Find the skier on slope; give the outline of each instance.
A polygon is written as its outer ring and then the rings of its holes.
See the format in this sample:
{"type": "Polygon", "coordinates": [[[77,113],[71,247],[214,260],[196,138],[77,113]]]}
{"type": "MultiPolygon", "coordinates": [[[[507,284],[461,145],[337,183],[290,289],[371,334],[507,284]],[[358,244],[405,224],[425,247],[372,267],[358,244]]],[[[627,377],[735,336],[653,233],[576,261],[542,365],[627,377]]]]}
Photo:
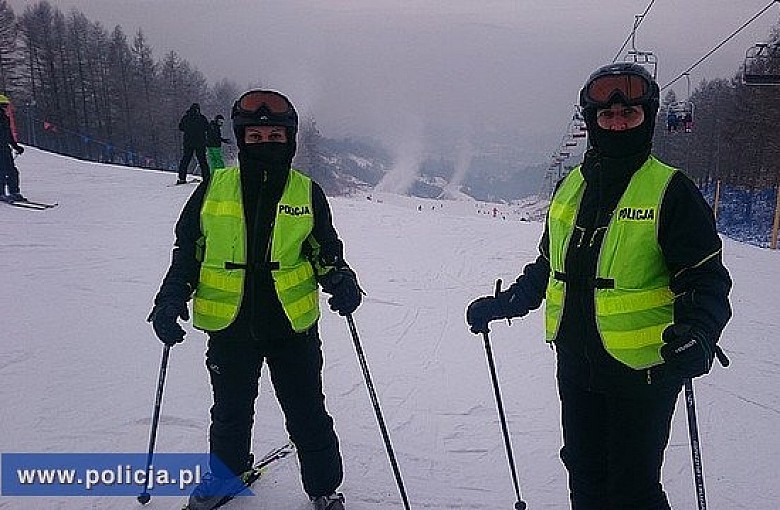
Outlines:
{"type": "Polygon", "coordinates": [[[222,137],[221,128],[224,122],[224,116],[218,113],[213,120],[209,122],[209,125],[206,138],[206,154],[210,170],[220,169],[225,167],[222,151],[221,147],[222,143],[230,143],[229,139],[222,137]]]}
{"type": "Polygon", "coordinates": [[[176,240],[170,268],[157,294],[151,320],[158,338],[169,346],[182,341],[185,333],[176,319],[189,319],[187,301],[194,292],[194,325],[210,335],[206,360],[214,396],[209,437],[211,453],[229,469],[212,464],[211,472],[190,496],[189,510],[210,510],[218,498],[241,488],[234,477],[250,465],[251,432],[261,366],[267,362],[274,389],[286,419],[286,428],[297,449],[304,489],[317,510],[344,510],[343,496],[335,491],[342,482],[342,461],[333,422],[325,407],[321,381],[323,360],[317,322],[319,315],[318,284],[330,295],[330,308],[342,315],[351,314],[363,300],[356,276],[344,260],[342,244],[333,226],[328,202],[320,186],[290,166],[296,150],[298,118],[293,105],[279,92],[255,89],[242,95],[233,106],[231,117],[239,151],[239,167],[224,168],[199,185],[185,206],[176,227],[176,240]]]}
{"type": "Polygon", "coordinates": [[[721,242],[716,231],[713,214],[694,184],[682,172],[667,166],[651,155],[651,143],[659,101],[659,87],[647,70],[633,63],[617,63],[597,69],[580,92],[580,102],[592,145],[583,162],[560,182],[551,202],[536,261],[527,265],[514,284],[498,295],[479,298],[468,306],[467,321],[474,333],[487,332],[490,321],[523,316],[546,300],[546,339],[557,351],[557,376],[562,413],[563,445],[560,455],[568,471],[571,506],[577,510],[666,510],[670,507],[660,481],[663,454],[668,443],[673,411],[684,380],[707,374],[712,366],[717,341],[731,314],[728,296],[732,282],[721,260],[721,242]]]}
{"type": "Polygon", "coordinates": [[[210,171],[206,157],[206,138],[209,127],[209,121],[200,111],[200,107],[199,103],[193,103],[181,119],[177,128],[183,132],[183,151],[178,170],[178,179],[176,184],[185,184],[188,168],[194,153],[200,167],[203,180],[208,180],[210,171]]]}
{"type": "Polygon", "coordinates": [[[19,180],[19,172],[15,165],[14,159],[11,152],[12,147],[17,154],[22,154],[24,150],[22,146],[18,144],[13,134],[11,127],[10,118],[8,112],[10,101],[7,96],[0,94],[0,200],[8,202],[21,201],[25,200],[24,196],[20,193],[19,180]],[[7,186],[8,194],[4,193],[7,186]]]}

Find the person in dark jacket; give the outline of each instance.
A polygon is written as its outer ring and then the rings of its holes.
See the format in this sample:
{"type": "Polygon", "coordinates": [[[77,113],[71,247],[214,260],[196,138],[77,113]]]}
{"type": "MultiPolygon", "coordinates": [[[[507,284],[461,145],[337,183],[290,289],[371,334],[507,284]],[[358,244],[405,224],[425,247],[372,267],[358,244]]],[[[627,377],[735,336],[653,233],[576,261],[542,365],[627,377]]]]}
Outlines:
{"type": "Polygon", "coordinates": [[[209,176],[210,172],[209,166],[206,157],[206,138],[209,127],[209,122],[205,116],[200,112],[200,105],[194,102],[181,119],[178,126],[179,130],[183,132],[183,154],[179,165],[177,185],[186,183],[186,177],[188,168],[194,153],[200,167],[203,180],[207,180],[209,176]]]}
{"type": "Polygon", "coordinates": [[[555,347],[563,434],[561,458],[568,471],[571,506],[577,510],[665,510],[670,508],[660,480],[663,455],[668,442],[673,412],[683,381],[709,373],[714,360],[717,342],[731,314],[728,296],[732,282],[722,262],[721,246],[711,209],[688,177],[651,156],[651,143],[659,101],[659,86],[645,69],[634,63],[616,63],[594,71],[579,95],[591,145],[581,166],[572,170],[559,184],[552,198],[536,261],[526,265],[521,276],[505,291],[473,301],[467,309],[467,321],[474,333],[487,332],[490,321],[523,316],[546,300],[546,339],[555,347]]]}
{"type": "Polygon", "coordinates": [[[317,323],[319,315],[318,285],[330,295],[330,308],[342,315],[352,314],[363,300],[356,276],[344,259],[342,243],[333,226],[328,202],[320,186],[290,166],[296,150],[297,114],[287,98],[275,91],[253,90],[242,95],[234,104],[231,117],[238,146],[239,167],[221,169],[199,185],[185,206],[178,221],[171,265],[156,297],[150,320],[159,339],[170,346],[182,341],[185,334],[177,319],[189,320],[187,302],[193,294],[194,325],[209,335],[206,359],[214,396],[209,437],[212,455],[222,463],[212,462],[211,472],[190,497],[189,510],[211,509],[216,497],[238,490],[235,476],[246,470],[250,462],[251,429],[261,367],[265,361],[270,371],[273,387],[286,419],[286,427],[298,453],[304,489],[318,510],[343,510],[343,496],[335,491],[342,482],[342,461],[333,422],[325,407],[321,380],[323,361],[317,323]]]}
{"type": "Polygon", "coordinates": [[[219,169],[225,167],[222,151],[221,147],[222,143],[230,143],[229,139],[222,137],[221,129],[224,122],[224,116],[217,114],[213,120],[209,122],[209,126],[206,139],[206,153],[209,166],[211,170],[219,169]]]}
{"type": "Polygon", "coordinates": [[[11,127],[10,119],[7,111],[10,102],[6,95],[0,95],[0,199],[8,202],[21,201],[26,200],[20,192],[19,177],[19,172],[15,165],[14,159],[11,152],[12,147],[17,154],[22,154],[24,150],[22,146],[18,144],[13,134],[11,127]]]}

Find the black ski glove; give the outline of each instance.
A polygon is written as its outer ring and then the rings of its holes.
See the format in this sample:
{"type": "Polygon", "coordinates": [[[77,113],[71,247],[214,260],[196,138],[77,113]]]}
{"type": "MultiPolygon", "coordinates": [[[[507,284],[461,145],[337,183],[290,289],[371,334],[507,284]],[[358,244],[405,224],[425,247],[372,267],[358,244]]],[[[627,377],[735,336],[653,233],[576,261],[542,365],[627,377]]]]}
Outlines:
{"type": "Polygon", "coordinates": [[[343,317],[354,312],[362,302],[362,296],[363,292],[358,283],[355,273],[346,267],[332,270],[325,275],[320,282],[322,287],[325,292],[331,294],[328,303],[332,311],[339,313],[343,317]]]}
{"type": "Polygon", "coordinates": [[[171,346],[184,341],[185,332],[178,322],[178,317],[185,321],[189,320],[189,313],[186,302],[177,302],[169,301],[156,304],[147,320],[152,323],[156,336],[165,344],[171,346]]]}
{"type": "Polygon", "coordinates": [[[663,333],[663,339],[665,343],[661,348],[660,353],[665,362],[669,376],[673,378],[685,379],[694,378],[708,373],[712,366],[715,355],[715,342],[701,329],[684,324],[673,324],[665,329],[663,333]]]}
{"type": "Polygon", "coordinates": [[[529,312],[530,308],[529,300],[525,296],[525,295],[517,284],[513,284],[505,292],[499,292],[497,296],[486,296],[478,298],[468,305],[466,316],[466,321],[470,327],[471,332],[476,334],[489,332],[488,323],[494,320],[525,316],[529,312]]]}

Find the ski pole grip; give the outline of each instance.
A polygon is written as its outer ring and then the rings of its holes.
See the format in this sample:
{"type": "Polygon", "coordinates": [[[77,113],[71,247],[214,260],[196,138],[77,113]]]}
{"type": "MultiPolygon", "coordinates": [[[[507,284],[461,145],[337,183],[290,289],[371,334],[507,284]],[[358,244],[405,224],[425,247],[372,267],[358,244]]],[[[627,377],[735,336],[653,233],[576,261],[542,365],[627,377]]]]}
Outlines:
{"type": "MultiPolygon", "coordinates": [[[[502,284],[502,280],[500,278],[496,280],[496,281],[494,293],[494,297],[497,299],[501,291],[502,284]]],[[[507,319],[507,324],[511,326],[511,320],[508,316],[507,319]]]]}
{"type": "Polygon", "coordinates": [[[730,364],[730,360],[726,355],[721,348],[721,347],[716,345],[715,349],[715,353],[720,363],[724,368],[729,366],[730,364]]]}

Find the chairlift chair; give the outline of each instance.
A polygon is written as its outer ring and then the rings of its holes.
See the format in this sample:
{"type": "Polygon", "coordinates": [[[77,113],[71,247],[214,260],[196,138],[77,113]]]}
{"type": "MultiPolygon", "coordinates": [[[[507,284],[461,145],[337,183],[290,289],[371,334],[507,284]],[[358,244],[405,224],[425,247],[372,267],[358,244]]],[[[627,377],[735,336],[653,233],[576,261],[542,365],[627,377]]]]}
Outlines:
{"type": "Polygon", "coordinates": [[[678,132],[678,126],[681,127],[683,132],[691,132],[693,127],[694,119],[694,103],[689,100],[671,103],[666,107],[667,111],[667,130],[670,132],[678,132]]]}
{"type": "Polygon", "coordinates": [[[655,80],[657,77],[657,67],[658,61],[656,56],[653,52],[647,51],[641,51],[632,49],[627,52],[623,60],[627,62],[631,62],[645,67],[650,73],[655,80]]]}
{"type": "Polygon", "coordinates": [[[776,86],[780,85],[780,44],[775,44],[771,46],[766,43],[758,43],[747,50],[742,71],[742,83],[749,86],[776,86]]]}

